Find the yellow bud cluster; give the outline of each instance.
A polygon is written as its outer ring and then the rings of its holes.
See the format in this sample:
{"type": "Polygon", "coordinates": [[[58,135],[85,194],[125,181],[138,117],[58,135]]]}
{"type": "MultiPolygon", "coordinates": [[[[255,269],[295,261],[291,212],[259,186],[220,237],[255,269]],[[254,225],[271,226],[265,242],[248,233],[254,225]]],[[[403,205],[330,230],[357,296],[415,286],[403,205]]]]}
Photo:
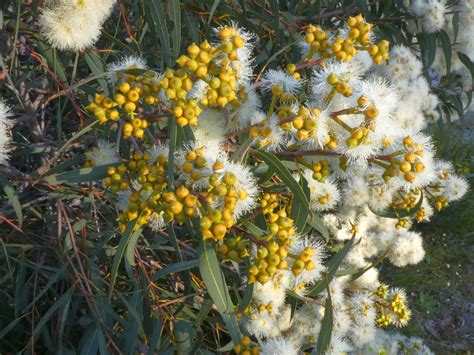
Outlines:
{"type": "Polygon", "coordinates": [[[352,88],[348,83],[348,82],[338,77],[336,74],[332,73],[326,79],[327,83],[333,87],[332,92],[332,93],[336,93],[336,92],[346,97],[348,97],[352,96],[353,89],[352,88]]]}
{"type": "Polygon", "coordinates": [[[109,121],[117,121],[125,115],[129,121],[124,123],[123,132],[124,139],[132,136],[138,139],[144,138],[145,129],[148,127],[148,121],[143,118],[136,117],[136,113],[140,110],[142,105],[155,105],[161,102],[159,95],[160,85],[156,79],[142,76],[128,75],[118,75],[125,78],[123,81],[118,81],[117,92],[113,98],[105,97],[104,95],[96,94],[94,100],[86,108],[96,116],[101,125],[109,121]]]}
{"type": "Polygon", "coordinates": [[[219,246],[218,250],[221,257],[224,261],[229,260],[239,262],[243,259],[249,257],[248,244],[248,240],[242,238],[242,236],[237,236],[236,238],[230,237],[232,238],[226,238],[224,242],[219,246]]]}
{"type": "Polygon", "coordinates": [[[276,240],[272,240],[265,245],[258,247],[254,262],[252,264],[249,268],[248,281],[249,285],[257,281],[262,284],[264,284],[279,270],[284,270],[288,268],[288,263],[286,259],[288,255],[288,250],[287,243],[276,240]]]}
{"type": "MultiPolygon", "coordinates": [[[[286,120],[290,118],[291,117],[295,116],[295,113],[293,111],[292,107],[287,105],[280,105],[278,108],[277,115],[280,120],[286,120]]],[[[281,123],[280,126],[284,131],[289,132],[291,131],[293,126],[291,122],[284,122],[286,123],[281,123]]]]}
{"type": "Polygon", "coordinates": [[[421,223],[422,222],[426,220],[426,211],[424,207],[420,207],[416,213],[415,217],[416,221],[421,223]]]}
{"type": "Polygon", "coordinates": [[[123,191],[128,190],[130,186],[128,181],[124,174],[127,170],[125,165],[122,164],[117,167],[110,167],[106,170],[108,175],[103,181],[104,185],[109,188],[115,193],[119,191],[123,191]]]}
{"type": "Polygon", "coordinates": [[[410,312],[406,304],[403,295],[399,292],[393,292],[390,297],[387,286],[381,284],[375,293],[376,298],[374,304],[376,312],[376,325],[379,327],[387,327],[393,323],[404,324],[410,319],[410,312]]]}
{"type": "Polygon", "coordinates": [[[388,295],[388,286],[384,284],[382,284],[378,286],[375,293],[376,296],[382,299],[385,299],[388,295]]]}
{"type": "Polygon", "coordinates": [[[306,58],[311,59],[316,53],[321,57],[326,56],[328,51],[329,43],[329,35],[323,30],[318,26],[309,25],[306,29],[305,41],[310,47],[309,52],[306,58]]]}
{"type": "Polygon", "coordinates": [[[201,232],[203,239],[223,240],[228,230],[235,225],[236,221],[233,217],[237,201],[247,197],[245,193],[239,193],[235,186],[237,180],[235,175],[231,172],[227,172],[221,176],[215,173],[209,177],[209,188],[207,192],[200,194],[207,205],[207,209],[202,212],[202,217],[200,223],[201,232]],[[223,205],[222,209],[214,208],[210,206],[214,203],[221,202],[217,205],[223,205]]]}
{"type": "MultiPolygon", "coordinates": [[[[388,327],[391,323],[392,325],[392,318],[390,314],[381,314],[376,317],[376,325],[379,327],[388,327]]],[[[379,308],[382,310],[383,310],[383,308],[379,308]]],[[[377,309],[377,306],[376,307],[377,309]]]]}
{"type": "Polygon", "coordinates": [[[346,139],[346,144],[348,148],[354,148],[358,146],[363,143],[366,143],[368,140],[369,128],[368,128],[364,126],[359,126],[361,127],[353,128],[351,130],[351,136],[346,139]]]}
{"type": "Polygon", "coordinates": [[[299,140],[304,140],[315,137],[317,132],[317,119],[320,114],[320,109],[316,108],[309,109],[305,107],[300,107],[297,115],[293,118],[292,122],[292,126],[297,130],[296,135],[299,140]]]}
{"type": "Polygon", "coordinates": [[[293,63],[289,63],[286,67],[286,72],[292,75],[294,79],[300,79],[301,77],[300,73],[299,73],[296,71],[297,69],[296,65],[293,63]]]}
{"type": "Polygon", "coordinates": [[[365,21],[361,14],[348,18],[347,23],[349,30],[345,37],[337,36],[332,40],[330,35],[319,27],[311,25],[306,28],[305,41],[310,47],[309,52],[306,57],[307,61],[317,54],[319,58],[334,58],[339,61],[351,61],[359,50],[366,50],[371,56],[375,64],[379,64],[383,61],[388,59],[389,42],[384,40],[377,44],[372,43],[371,38],[371,32],[373,25],[365,21]]]}
{"type": "Polygon", "coordinates": [[[262,196],[262,200],[260,202],[260,206],[261,204],[263,214],[268,214],[273,212],[273,210],[277,208],[279,204],[278,197],[278,195],[274,193],[266,193],[262,196]]]}
{"type": "Polygon", "coordinates": [[[442,210],[444,208],[448,206],[448,202],[446,198],[442,196],[435,198],[435,205],[434,203],[435,208],[438,212],[442,210]]]}
{"type": "Polygon", "coordinates": [[[268,303],[270,304],[261,304],[257,305],[256,309],[260,312],[265,312],[266,310],[270,316],[272,315],[273,307],[272,303],[268,303]]]}
{"type": "Polygon", "coordinates": [[[325,182],[326,178],[330,173],[329,163],[327,160],[323,159],[318,162],[314,162],[312,165],[312,169],[313,173],[312,178],[320,182],[325,182]]]}
{"type": "Polygon", "coordinates": [[[298,276],[303,270],[307,270],[310,271],[315,269],[315,265],[313,261],[312,262],[311,257],[314,253],[314,249],[307,247],[297,256],[292,267],[292,271],[295,276],[298,276]]]}
{"type": "Polygon", "coordinates": [[[160,84],[167,98],[172,101],[172,107],[171,109],[177,121],[178,125],[182,126],[191,125],[197,125],[198,117],[202,111],[194,99],[186,99],[187,93],[193,88],[192,73],[183,68],[176,71],[169,69],[165,72],[165,77],[161,80],[160,84]]]}
{"type": "Polygon", "coordinates": [[[224,107],[228,104],[234,104],[238,107],[238,91],[242,89],[238,86],[239,72],[230,64],[238,59],[237,50],[245,45],[245,41],[237,32],[235,28],[225,27],[220,30],[219,35],[221,39],[219,45],[215,47],[205,41],[198,45],[194,43],[187,47],[187,54],[179,56],[177,63],[180,69],[175,71],[170,69],[165,73],[165,78],[160,82],[167,98],[173,102],[172,110],[179,126],[196,125],[201,111],[195,100],[187,99],[187,94],[193,87],[195,81],[202,80],[208,84],[205,95],[201,99],[199,103],[204,106],[213,107],[224,107]]]}
{"type": "Polygon", "coordinates": [[[368,49],[368,52],[371,56],[375,64],[380,64],[384,61],[387,61],[389,58],[389,42],[386,40],[381,40],[378,45],[376,44],[371,44],[368,49]]]}
{"type": "Polygon", "coordinates": [[[156,201],[159,208],[163,213],[163,220],[168,223],[174,220],[180,224],[183,224],[187,219],[196,217],[198,212],[198,197],[194,194],[192,194],[190,190],[184,186],[179,186],[175,191],[163,192],[162,195],[161,201],[156,201]]]}
{"type": "Polygon", "coordinates": [[[410,183],[414,182],[416,178],[416,174],[422,173],[425,169],[425,166],[421,160],[424,154],[424,149],[422,144],[415,143],[412,137],[406,136],[403,140],[403,144],[405,149],[405,153],[402,159],[392,158],[391,160],[391,164],[386,170],[383,175],[383,177],[386,181],[392,177],[402,175],[406,181],[410,183]]]}
{"type": "Polygon", "coordinates": [[[391,207],[395,209],[402,209],[407,211],[408,212],[415,207],[418,202],[420,198],[420,194],[417,192],[410,192],[408,193],[399,197],[401,198],[397,198],[396,194],[394,199],[391,204],[391,207]]]}
{"type": "Polygon", "coordinates": [[[276,210],[280,204],[278,195],[274,194],[265,193],[261,201],[261,205],[268,227],[268,234],[265,238],[266,244],[259,246],[253,262],[249,269],[248,281],[250,284],[257,281],[264,285],[278,270],[283,270],[288,268],[288,249],[291,239],[296,233],[293,220],[288,216],[284,206],[276,212],[276,210]]]}
{"type": "Polygon", "coordinates": [[[166,173],[168,161],[164,155],[159,155],[153,162],[150,153],[142,153],[135,152],[127,165],[122,164],[116,168],[112,167],[108,169],[108,176],[104,181],[105,185],[110,187],[113,192],[121,191],[130,189],[135,180],[140,186],[129,195],[127,210],[117,218],[121,224],[122,230],[125,229],[128,222],[136,220],[136,229],[148,222],[153,214],[161,216],[166,223],[174,221],[181,224],[185,222],[187,218],[193,218],[197,216],[199,207],[197,195],[184,186],[179,186],[173,191],[166,191],[167,185],[166,173]]]}
{"type": "Polygon", "coordinates": [[[268,119],[264,119],[258,124],[254,126],[250,129],[250,136],[256,139],[256,142],[259,147],[262,148],[268,145],[274,144],[274,140],[270,138],[270,137],[272,133],[273,132],[268,119]]]}
{"type": "Polygon", "coordinates": [[[406,228],[408,225],[408,220],[405,218],[399,218],[396,223],[395,226],[396,229],[406,228]]]}
{"type": "Polygon", "coordinates": [[[243,336],[240,344],[235,344],[232,350],[236,353],[234,354],[251,355],[259,355],[260,353],[260,348],[256,345],[252,345],[251,339],[247,336],[243,336]]]}
{"type": "Polygon", "coordinates": [[[330,134],[330,135],[327,139],[324,145],[327,149],[332,150],[334,150],[337,146],[338,145],[337,142],[336,137],[330,134]]]}
{"type": "Polygon", "coordinates": [[[204,177],[203,174],[200,170],[207,167],[208,163],[203,154],[203,147],[197,149],[194,151],[188,151],[185,156],[185,161],[180,168],[185,173],[189,175],[192,180],[196,181],[201,179],[204,177]]]}

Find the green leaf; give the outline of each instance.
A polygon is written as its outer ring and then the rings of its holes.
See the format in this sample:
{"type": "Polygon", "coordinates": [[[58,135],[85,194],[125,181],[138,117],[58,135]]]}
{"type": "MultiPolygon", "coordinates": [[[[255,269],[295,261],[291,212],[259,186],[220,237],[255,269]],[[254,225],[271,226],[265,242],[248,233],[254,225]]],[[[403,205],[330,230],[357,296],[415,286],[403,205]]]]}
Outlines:
{"type": "Polygon", "coordinates": [[[94,167],[84,168],[52,175],[45,177],[46,182],[53,184],[58,184],[67,183],[71,184],[78,183],[82,183],[92,181],[97,181],[102,179],[108,176],[107,171],[109,167],[118,165],[118,163],[111,163],[113,164],[108,164],[94,167]]]}
{"type": "Polygon", "coordinates": [[[214,303],[211,299],[206,297],[202,303],[199,312],[196,317],[195,323],[194,323],[196,328],[199,328],[201,324],[209,313],[214,303]]]}
{"type": "Polygon", "coordinates": [[[168,189],[172,189],[174,181],[174,158],[177,140],[177,123],[175,117],[170,117],[168,120],[169,142],[168,166],[167,173],[168,185],[168,189]]]}
{"type": "Polygon", "coordinates": [[[458,57],[460,60],[467,68],[470,72],[472,80],[474,81],[474,64],[467,55],[461,52],[457,52],[458,57]]]}
{"type": "Polygon", "coordinates": [[[345,244],[343,248],[332,257],[327,264],[327,268],[325,280],[322,279],[317,282],[314,286],[310,288],[308,294],[312,296],[316,296],[323,291],[325,287],[325,282],[330,283],[334,276],[337,270],[354,243],[356,234],[354,233],[351,239],[345,244]]]}
{"type": "Polygon", "coordinates": [[[364,16],[365,17],[367,16],[368,10],[366,2],[366,0],[355,0],[355,4],[357,7],[361,12],[364,16]]]}
{"type": "Polygon", "coordinates": [[[167,266],[164,268],[153,274],[150,278],[153,282],[168,275],[172,273],[179,272],[193,268],[198,266],[199,262],[198,263],[198,259],[191,259],[193,260],[189,260],[178,262],[174,264],[167,266]]]}
{"type": "Polygon", "coordinates": [[[58,150],[57,155],[58,155],[63,151],[74,141],[83,135],[87,133],[93,129],[95,125],[97,125],[99,121],[95,119],[92,122],[83,128],[78,132],[77,132],[58,150]]]}
{"type": "Polygon", "coordinates": [[[408,217],[413,215],[418,211],[421,206],[423,202],[423,192],[421,191],[420,197],[417,203],[413,208],[408,211],[405,209],[397,209],[389,207],[389,209],[385,211],[379,212],[374,211],[369,207],[370,210],[375,214],[381,217],[390,218],[403,218],[408,217]]]}
{"type": "Polygon", "coordinates": [[[173,46],[173,59],[177,59],[180,54],[181,42],[181,19],[180,0],[170,0],[168,7],[168,14],[173,24],[173,29],[171,34],[173,46]]]}
{"type": "Polygon", "coordinates": [[[373,268],[380,264],[384,259],[388,253],[388,250],[384,253],[378,258],[371,263],[371,264],[355,273],[352,277],[352,281],[356,280],[369,270],[372,268],[373,268]]]}
{"type": "Polygon", "coordinates": [[[214,249],[208,242],[202,240],[199,247],[198,251],[199,267],[202,278],[207,287],[208,291],[224,321],[235,344],[240,342],[241,335],[237,320],[234,314],[234,306],[228,290],[227,285],[214,249]]]}
{"type": "Polygon", "coordinates": [[[451,68],[452,48],[450,39],[448,35],[445,30],[442,30],[438,32],[438,37],[441,43],[441,46],[443,50],[445,56],[446,66],[446,75],[450,73],[451,68]]]}
{"type": "MultiPolygon", "coordinates": [[[[298,232],[303,233],[304,229],[307,224],[308,217],[311,213],[308,206],[301,203],[301,200],[295,198],[292,203],[291,212],[290,216],[294,221],[295,226],[298,232]]],[[[308,183],[305,178],[301,176],[300,185],[307,200],[309,200],[310,196],[310,192],[309,190],[308,183]]]]}
{"type": "Polygon", "coordinates": [[[220,0],[214,0],[214,2],[211,8],[209,15],[208,22],[206,23],[210,24],[212,20],[214,14],[220,2],[220,0]]]}
{"type": "Polygon", "coordinates": [[[69,303],[75,287],[72,287],[66,291],[45,313],[43,313],[42,317],[36,325],[32,333],[32,336],[35,337],[39,335],[42,329],[47,323],[52,316],[57,310],[65,308],[69,303]]]}
{"type": "Polygon", "coordinates": [[[251,301],[253,293],[254,288],[254,284],[248,284],[245,288],[242,301],[240,307],[240,312],[243,312],[249,305],[251,301]]]}
{"type": "Polygon", "coordinates": [[[104,335],[100,325],[96,322],[87,328],[82,337],[79,344],[79,353],[82,355],[95,355],[98,353],[106,355],[108,353],[104,335]]]}
{"type": "Polygon", "coordinates": [[[43,56],[48,65],[50,70],[54,73],[63,84],[67,84],[67,79],[64,68],[59,58],[57,50],[53,48],[46,45],[47,42],[43,36],[37,34],[36,36],[38,40],[36,43],[39,49],[38,53],[43,56]]]}
{"type": "Polygon", "coordinates": [[[242,224],[241,228],[250,234],[255,236],[258,237],[263,237],[267,235],[268,233],[257,226],[254,223],[250,222],[244,222],[246,223],[242,224]]]}
{"type": "Polygon", "coordinates": [[[21,205],[18,197],[16,194],[15,190],[6,177],[2,175],[0,175],[0,184],[1,184],[10,204],[11,204],[17,217],[20,228],[21,227],[23,223],[23,215],[21,205]]]}
{"type": "Polygon", "coordinates": [[[253,138],[249,137],[242,143],[241,143],[231,156],[231,161],[237,163],[242,163],[244,159],[244,158],[247,153],[253,142],[253,138]]]}
{"type": "Polygon", "coordinates": [[[154,320],[153,327],[153,331],[150,337],[149,338],[149,347],[147,355],[151,355],[156,353],[156,348],[159,347],[161,339],[160,335],[162,330],[163,325],[162,320],[158,318],[154,320]]]}
{"type": "Polygon", "coordinates": [[[436,34],[432,33],[433,34],[423,33],[418,33],[416,36],[418,40],[422,55],[422,59],[425,69],[430,68],[434,61],[436,54],[436,34]]]}
{"type": "Polygon", "coordinates": [[[308,223],[324,237],[327,242],[329,239],[329,232],[326,226],[322,221],[320,217],[315,213],[311,212],[309,220],[308,218],[308,223]]]}
{"type": "Polygon", "coordinates": [[[318,336],[317,345],[315,351],[313,351],[313,354],[324,354],[326,351],[331,341],[333,322],[333,313],[332,304],[329,286],[329,281],[326,280],[327,293],[328,295],[326,299],[325,306],[325,310],[323,319],[321,323],[321,328],[320,332],[318,336]]]}
{"type": "Polygon", "coordinates": [[[178,355],[191,353],[189,352],[192,347],[191,341],[193,337],[194,331],[191,323],[184,321],[180,320],[175,323],[175,327],[174,332],[176,344],[177,352],[178,355]]]}
{"type": "Polygon", "coordinates": [[[171,65],[171,52],[170,37],[166,20],[162,6],[162,0],[150,0],[145,2],[148,6],[149,12],[145,11],[147,13],[151,16],[150,20],[150,28],[154,36],[160,39],[160,43],[162,47],[162,57],[166,65],[169,66],[171,65]]]}
{"type": "Polygon", "coordinates": [[[298,184],[286,167],[282,163],[275,155],[269,152],[255,151],[259,158],[263,160],[283,181],[288,187],[294,195],[294,198],[298,199],[303,206],[309,209],[309,202],[300,184],[298,184]]]}
{"type": "Polygon", "coordinates": [[[125,256],[125,257],[127,261],[130,266],[136,266],[134,253],[135,251],[136,245],[141,234],[142,233],[133,233],[131,236],[129,241],[126,247],[125,256]]]}
{"type": "MultiPolygon", "coordinates": [[[[92,73],[98,75],[102,74],[105,72],[107,72],[106,65],[96,53],[88,51],[87,51],[85,52],[84,53],[84,57],[92,73]]],[[[98,82],[104,92],[104,94],[108,96],[110,95],[108,83],[106,79],[102,78],[103,79],[98,79],[98,82]]]]}
{"type": "Polygon", "coordinates": [[[139,218],[136,218],[135,220],[127,224],[125,232],[119,237],[120,239],[119,244],[116,251],[113,259],[112,264],[110,283],[109,296],[108,294],[109,301],[111,300],[115,283],[118,275],[118,269],[126,251],[127,246],[133,234],[141,234],[141,229],[135,230],[135,227],[137,223],[139,218]]]}

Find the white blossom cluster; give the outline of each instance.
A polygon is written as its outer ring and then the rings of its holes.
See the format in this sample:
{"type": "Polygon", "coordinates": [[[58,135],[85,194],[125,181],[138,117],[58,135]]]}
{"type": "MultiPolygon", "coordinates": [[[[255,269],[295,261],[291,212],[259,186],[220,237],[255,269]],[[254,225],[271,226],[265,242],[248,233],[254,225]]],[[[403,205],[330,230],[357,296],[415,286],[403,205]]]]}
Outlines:
{"type": "MultiPolygon", "coordinates": [[[[255,173],[238,159],[232,161],[230,145],[248,129],[258,127],[259,133],[248,138],[252,147],[280,154],[310,152],[301,156],[306,163],[293,172],[296,178],[306,180],[310,193],[310,209],[323,215],[323,221],[331,233],[332,242],[327,246],[314,235],[299,235],[292,239],[289,251],[292,255],[299,255],[306,250],[314,268],[294,275],[291,262],[286,270],[278,270],[265,284],[255,283],[251,304],[264,307],[247,314],[246,330],[258,339],[263,354],[298,354],[316,345],[325,311],[325,299],[330,296],[333,313],[332,339],[326,354],[375,353],[383,350],[394,355],[403,346],[418,354],[431,353],[425,347],[416,345],[418,341],[387,333],[380,328],[388,318],[394,326],[404,326],[409,318],[409,309],[384,310],[383,317],[378,310],[386,299],[406,305],[404,290],[388,288],[379,281],[378,270],[370,265],[385,256],[396,267],[418,264],[425,256],[421,234],[409,230],[413,223],[428,221],[435,209],[440,210],[449,203],[460,199],[468,189],[467,181],[456,175],[451,164],[436,159],[432,140],[423,131],[437,116],[438,99],[430,90],[430,85],[422,75],[422,64],[409,48],[399,45],[391,49],[389,62],[376,66],[366,52],[357,52],[352,61],[327,60],[310,72],[306,78],[281,70],[270,70],[254,82],[251,73],[253,36],[239,28],[235,28],[245,41],[238,59],[230,63],[237,72],[242,95],[238,105],[227,105],[221,109],[203,107],[198,126],[192,128],[196,140],[175,153],[175,165],[184,166],[187,152],[200,150],[205,163],[192,171],[202,176],[210,176],[219,164],[219,172],[232,172],[237,178],[236,188],[247,193],[246,198],[238,202],[234,214],[236,219],[249,214],[257,205],[260,190],[255,173]],[[328,247],[341,246],[355,234],[357,240],[342,264],[342,270],[362,271],[334,277],[326,290],[321,292],[316,299],[307,297],[326,269],[325,258],[328,247]],[[313,135],[302,140],[296,127],[283,128],[278,113],[284,105],[293,117],[304,111],[316,120],[313,135]],[[264,97],[272,96],[276,87],[289,98],[287,104],[272,102],[269,109],[262,104],[264,97]],[[324,159],[330,173],[322,178],[316,178],[313,166],[318,164],[324,159]],[[289,292],[308,300],[292,311],[289,301],[289,292]],[[342,83],[348,95],[337,94],[331,81],[335,77],[342,83]],[[363,131],[363,138],[353,138],[358,128],[363,131]],[[386,213],[394,210],[397,218],[387,218],[386,213]],[[413,213],[400,215],[405,209],[413,213]]],[[[199,190],[206,186],[185,171],[179,171],[178,181],[199,190]]],[[[135,57],[111,68],[146,67],[145,63],[135,57]]],[[[199,100],[209,84],[203,81],[188,94],[199,100]]],[[[150,150],[153,156],[169,154],[165,143],[150,150]]],[[[162,216],[153,216],[151,223],[153,228],[164,228],[162,216]]],[[[121,193],[123,202],[127,200],[127,193],[121,193]]],[[[303,57],[308,49],[301,45],[303,57]]],[[[96,161],[101,160],[101,154],[96,154],[96,161]]],[[[342,28],[341,36],[348,31],[342,28]]]]}
{"type": "Polygon", "coordinates": [[[445,20],[446,4],[446,0],[412,0],[408,10],[415,16],[419,18],[421,23],[422,31],[428,33],[433,33],[438,31],[442,29],[444,25],[445,20]]]}
{"type": "Polygon", "coordinates": [[[61,50],[69,50],[80,51],[92,45],[98,40],[103,24],[110,14],[116,0],[47,0],[39,19],[39,23],[41,32],[52,46],[61,50]]]}
{"type": "MultiPolygon", "coordinates": [[[[464,91],[472,91],[473,84],[469,69],[462,62],[455,52],[460,52],[464,54],[472,61],[474,61],[474,42],[472,34],[474,32],[473,3],[469,0],[460,0],[455,2],[447,7],[446,1],[442,0],[415,0],[410,2],[408,9],[417,19],[408,21],[408,30],[413,33],[421,32],[430,33],[435,33],[439,31],[445,31],[453,48],[453,54],[451,57],[451,71],[460,75],[464,91]]],[[[435,74],[433,79],[436,84],[437,77],[445,74],[447,66],[446,58],[441,45],[436,48],[436,54],[434,62],[431,67],[435,74]]],[[[467,110],[472,110],[472,104],[467,110]]],[[[453,117],[458,115],[454,112],[453,117]]],[[[466,102],[465,97],[462,101],[466,102]]]]}

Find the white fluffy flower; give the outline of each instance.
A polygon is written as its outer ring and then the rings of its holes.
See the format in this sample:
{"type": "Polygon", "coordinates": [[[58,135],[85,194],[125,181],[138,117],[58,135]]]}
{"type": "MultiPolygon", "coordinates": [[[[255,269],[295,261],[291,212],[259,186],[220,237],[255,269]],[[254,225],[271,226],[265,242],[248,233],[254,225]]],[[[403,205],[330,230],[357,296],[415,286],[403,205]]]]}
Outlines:
{"type": "Polygon", "coordinates": [[[73,50],[80,51],[94,44],[98,39],[103,23],[111,13],[115,0],[101,0],[97,1],[89,0],[59,0],[47,2],[47,7],[42,10],[39,20],[41,31],[53,47],[63,50],[73,50]]]}
{"type": "Polygon", "coordinates": [[[261,149],[271,151],[277,151],[281,150],[285,143],[285,133],[280,126],[278,116],[275,114],[271,115],[270,118],[266,118],[266,116],[262,111],[258,111],[253,114],[250,121],[252,125],[260,123],[264,123],[261,127],[261,131],[268,129],[270,130],[270,134],[265,137],[259,136],[255,138],[256,143],[261,149]]]}
{"type": "Polygon", "coordinates": [[[260,312],[258,311],[252,313],[248,320],[247,327],[249,332],[260,338],[269,338],[278,336],[282,333],[279,328],[278,319],[274,313],[271,317],[267,311],[260,312]]]}
{"type": "Polygon", "coordinates": [[[290,74],[284,72],[279,70],[274,70],[272,69],[267,71],[261,79],[261,86],[264,92],[270,92],[273,87],[277,86],[282,88],[283,92],[295,95],[299,92],[302,84],[302,80],[293,78],[290,74]]]}
{"type": "Polygon", "coordinates": [[[352,349],[352,346],[343,338],[332,337],[329,345],[326,352],[326,355],[338,355],[345,354],[349,353],[352,349]]]}
{"type": "Polygon", "coordinates": [[[407,47],[402,45],[398,45],[393,48],[390,52],[390,60],[386,66],[386,70],[391,77],[393,78],[392,83],[395,85],[400,85],[402,82],[404,86],[409,80],[415,79],[422,74],[423,66],[421,62],[411,50],[407,47]]]}
{"type": "Polygon", "coordinates": [[[195,139],[197,145],[206,145],[221,146],[224,142],[226,138],[225,135],[225,119],[221,112],[211,109],[206,109],[202,111],[199,117],[199,126],[194,127],[193,131],[195,139]]]}
{"type": "Polygon", "coordinates": [[[299,350],[288,338],[280,336],[281,337],[272,338],[262,343],[261,348],[261,355],[298,355],[299,350]]]}
{"type": "Polygon", "coordinates": [[[355,66],[350,65],[348,62],[330,61],[313,71],[313,77],[311,78],[310,85],[312,94],[318,106],[323,108],[327,106],[325,100],[333,89],[333,86],[328,83],[328,77],[332,74],[336,75],[338,79],[348,83],[350,87],[356,86],[360,78],[355,66]]]}
{"type": "Polygon", "coordinates": [[[418,263],[424,258],[425,254],[422,244],[422,239],[420,234],[410,231],[402,230],[397,232],[393,246],[390,249],[388,256],[390,262],[396,266],[401,267],[408,265],[413,265],[418,263]]]}
{"type": "Polygon", "coordinates": [[[10,119],[12,113],[9,107],[0,99],[0,165],[4,165],[8,159],[8,155],[7,148],[9,144],[11,139],[10,130],[12,123],[10,119]]]}
{"type": "Polygon", "coordinates": [[[169,155],[169,145],[166,143],[162,144],[158,144],[151,147],[146,151],[149,152],[151,156],[150,161],[151,159],[151,162],[155,163],[158,157],[161,156],[167,159],[168,159],[169,155]]]}
{"type": "Polygon", "coordinates": [[[237,163],[225,162],[223,173],[228,172],[235,174],[236,180],[235,187],[239,196],[235,205],[234,216],[236,219],[253,210],[256,206],[256,200],[258,192],[258,189],[255,178],[247,166],[237,163]]]}
{"type": "Polygon", "coordinates": [[[456,175],[451,175],[446,182],[444,186],[444,190],[443,194],[449,202],[453,201],[457,201],[461,199],[467,192],[469,188],[469,185],[466,179],[456,175]]]}
{"type": "Polygon", "coordinates": [[[300,255],[302,252],[310,256],[308,260],[312,261],[313,267],[311,270],[303,269],[299,275],[295,277],[293,282],[295,286],[300,285],[302,283],[307,284],[311,284],[315,282],[320,279],[322,274],[327,268],[323,265],[323,259],[325,255],[324,247],[322,243],[308,237],[306,238],[301,238],[297,239],[295,243],[290,247],[290,252],[295,255],[300,255]]]}
{"type": "MultiPolygon", "coordinates": [[[[231,22],[232,23],[225,25],[236,33],[239,37],[243,39],[244,45],[236,50],[238,59],[231,61],[231,65],[236,72],[239,83],[248,83],[253,76],[253,64],[254,60],[253,55],[253,51],[254,49],[256,36],[252,33],[247,31],[245,28],[239,27],[237,23],[231,22]]],[[[221,26],[214,28],[214,32],[217,36],[224,27],[225,26],[221,26]]]]}
{"type": "Polygon", "coordinates": [[[86,155],[91,162],[93,166],[98,166],[105,165],[113,163],[116,163],[120,161],[117,150],[115,144],[102,140],[98,140],[98,146],[89,152],[86,153],[86,155]]]}
{"type": "Polygon", "coordinates": [[[231,111],[229,115],[230,120],[227,127],[229,131],[233,131],[250,126],[252,121],[253,116],[258,112],[261,107],[261,101],[254,88],[247,84],[243,86],[245,100],[240,101],[238,107],[231,111]]]}
{"type": "Polygon", "coordinates": [[[128,56],[119,61],[112,63],[108,66],[108,77],[112,83],[114,83],[125,77],[123,71],[129,69],[147,69],[146,61],[142,57],[134,56],[128,56]]]}
{"type": "Polygon", "coordinates": [[[312,172],[309,170],[305,170],[303,173],[303,177],[307,180],[310,193],[310,208],[315,211],[325,211],[334,208],[337,204],[339,200],[340,196],[339,190],[336,184],[331,177],[327,177],[324,182],[320,182],[312,177],[312,172]]]}
{"type": "Polygon", "coordinates": [[[190,151],[194,151],[199,150],[202,157],[205,161],[203,166],[199,168],[195,167],[192,172],[197,172],[201,174],[201,178],[196,180],[191,178],[191,174],[179,169],[179,173],[181,180],[195,188],[200,189],[208,188],[208,177],[214,173],[213,166],[217,161],[224,164],[227,162],[227,158],[220,145],[215,144],[212,142],[207,142],[208,144],[204,145],[192,142],[176,152],[175,161],[178,166],[181,168],[186,160],[186,154],[190,151]]]}

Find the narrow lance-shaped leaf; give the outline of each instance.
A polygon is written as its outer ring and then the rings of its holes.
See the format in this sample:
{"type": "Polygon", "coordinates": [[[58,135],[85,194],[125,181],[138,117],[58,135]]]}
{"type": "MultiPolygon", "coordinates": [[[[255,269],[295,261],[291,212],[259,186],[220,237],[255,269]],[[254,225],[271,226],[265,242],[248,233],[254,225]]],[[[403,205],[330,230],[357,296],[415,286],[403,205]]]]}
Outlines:
{"type": "Polygon", "coordinates": [[[136,225],[139,218],[138,218],[133,221],[127,224],[125,232],[120,237],[120,241],[113,259],[112,266],[110,283],[109,296],[108,294],[109,301],[112,297],[113,291],[118,274],[118,270],[122,260],[126,251],[127,246],[133,233],[140,233],[140,230],[135,230],[136,225]]]}
{"type": "Polygon", "coordinates": [[[309,207],[309,202],[300,184],[296,181],[288,170],[274,154],[267,152],[259,151],[255,151],[259,158],[260,158],[278,175],[294,194],[295,198],[299,199],[301,203],[305,206],[309,207]]]}
{"type": "MultiPolygon", "coordinates": [[[[342,249],[331,258],[327,264],[326,281],[331,282],[337,270],[354,243],[356,234],[354,233],[351,239],[346,243],[342,249]]],[[[325,280],[321,279],[309,290],[308,294],[312,296],[316,296],[324,290],[325,286],[325,280]]]]}
{"type": "Polygon", "coordinates": [[[2,175],[0,175],[0,185],[2,185],[4,191],[8,198],[9,202],[13,208],[17,217],[20,227],[22,226],[23,220],[23,215],[21,205],[18,197],[16,194],[15,190],[6,177],[2,175]]]}
{"type": "Polygon", "coordinates": [[[239,343],[241,335],[237,320],[234,314],[234,306],[228,290],[226,282],[218,261],[215,251],[209,243],[203,240],[200,244],[198,251],[199,267],[202,278],[207,287],[209,294],[213,300],[227,327],[234,343],[239,343]]]}
{"type": "Polygon", "coordinates": [[[321,323],[321,329],[319,335],[318,334],[317,346],[313,354],[324,354],[331,342],[333,323],[333,312],[332,303],[329,285],[329,282],[326,278],[327,297],[325,303],[325,310],[323,319],[321,323]]]}

